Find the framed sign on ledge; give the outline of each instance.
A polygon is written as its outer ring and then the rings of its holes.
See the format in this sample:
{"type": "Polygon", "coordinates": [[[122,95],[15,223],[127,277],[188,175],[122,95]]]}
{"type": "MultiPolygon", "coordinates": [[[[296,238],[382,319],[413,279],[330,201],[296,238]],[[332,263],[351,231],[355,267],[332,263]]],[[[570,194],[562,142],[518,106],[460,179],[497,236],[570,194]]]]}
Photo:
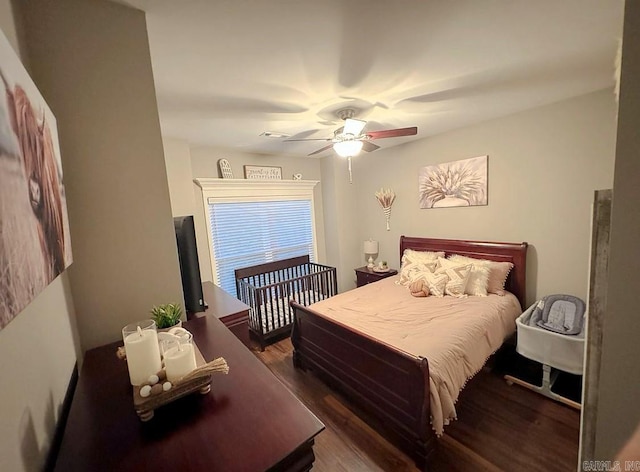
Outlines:
{"type": "Polygon", "coordinates": [[[244,165],[244,174],[246,179],[257,180],[282,180],[282,168],[274,166],[264,166],[244,165]]]}

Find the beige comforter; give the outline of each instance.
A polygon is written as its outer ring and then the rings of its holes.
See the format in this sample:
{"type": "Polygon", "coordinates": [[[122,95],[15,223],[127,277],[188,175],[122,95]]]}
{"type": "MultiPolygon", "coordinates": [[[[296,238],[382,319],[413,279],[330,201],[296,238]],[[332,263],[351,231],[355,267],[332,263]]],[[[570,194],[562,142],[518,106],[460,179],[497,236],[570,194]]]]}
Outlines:
{"type": "Polygon", "coordinates": [[[432,297],[420,298],[411,296],[406,287],[395,283],[399,276],[394,276],[338,295],[314,304],[310,308],[328,318],[355,329],[416,357],[421,356],[428,359],[430,376],[430,405],[432,426],[438,436],[442,434],[444,426],[456,417],[455,403],[461,390],[469,379],[482,368],[488,357],[499,348],[505,339],[515,331],[515,320],[521,313],[520,303],[512,293],[500,296],[456,298],[448,296],[441,298],[432,297]]]}

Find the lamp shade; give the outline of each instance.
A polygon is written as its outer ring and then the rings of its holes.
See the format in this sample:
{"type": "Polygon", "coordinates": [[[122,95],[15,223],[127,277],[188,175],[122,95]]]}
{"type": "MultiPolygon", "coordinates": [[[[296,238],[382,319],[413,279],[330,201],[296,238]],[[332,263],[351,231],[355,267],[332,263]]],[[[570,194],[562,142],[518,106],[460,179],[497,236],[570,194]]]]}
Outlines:
{"type": "Polygon", "coordinates": [[[337,154],[341,157],[352,157],[358,155],[361,150],[363,146],[363,142],[359,140],[346,140],[337,142],[333,146],[333,148],[337,154]]]}
{"type": "Polygon", "coordinates": [[[378,241],[368,240],[364,242],[364,253],[367,254],[378,254],[379,248],[379,246],[378,241]]]}

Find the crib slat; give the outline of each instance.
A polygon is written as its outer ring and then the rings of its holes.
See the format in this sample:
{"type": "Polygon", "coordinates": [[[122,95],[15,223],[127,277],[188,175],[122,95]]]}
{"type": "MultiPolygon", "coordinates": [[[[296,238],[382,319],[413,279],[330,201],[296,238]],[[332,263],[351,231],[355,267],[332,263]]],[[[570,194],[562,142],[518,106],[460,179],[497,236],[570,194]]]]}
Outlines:
{"type": "Polygon", "coordinates": [[[337,290],[336,268],[310,262],[307,256],[285,260],[236,270],[236,289],[238,297],[244,302],[251,307],[249,323],[252,334],[258,337],[262,348],[271,339],[287,333],[291,327],[294,315],[289,304],[290,299],[304,305],[309,305],[325,299],[336,294],[337,290]]]}

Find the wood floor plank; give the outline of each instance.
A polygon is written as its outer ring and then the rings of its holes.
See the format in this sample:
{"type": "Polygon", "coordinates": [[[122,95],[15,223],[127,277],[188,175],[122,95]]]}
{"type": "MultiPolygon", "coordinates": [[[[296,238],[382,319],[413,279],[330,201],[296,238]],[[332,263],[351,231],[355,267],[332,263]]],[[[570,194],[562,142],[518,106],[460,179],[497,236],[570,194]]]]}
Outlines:
{"type": "MultiPolygon", "coordinates": [[[[493,472],[506,471],[576,471],[579,431],[579,412],[517,385],[509,386],[503,379],[500,369],[485,369],[469,382],[461,394],[456,407],[458,419],[445,428],[445,435],[438,440],[438,448],[430,467],[436,472],[479,471],[493,472]]],[[[314,471],[323,472],[343,471],[347,472],[382,471],[417,472],[417,468],[409,457],[386,440],[354,413],[358,408],[327,386],[310,371],[304,372],[293,367],[292,358],[293,348],[288,338],[267,347],[264,352],[255,351],[256,356],[326,425],[326,429],[316,438],[314,471]]]]}

